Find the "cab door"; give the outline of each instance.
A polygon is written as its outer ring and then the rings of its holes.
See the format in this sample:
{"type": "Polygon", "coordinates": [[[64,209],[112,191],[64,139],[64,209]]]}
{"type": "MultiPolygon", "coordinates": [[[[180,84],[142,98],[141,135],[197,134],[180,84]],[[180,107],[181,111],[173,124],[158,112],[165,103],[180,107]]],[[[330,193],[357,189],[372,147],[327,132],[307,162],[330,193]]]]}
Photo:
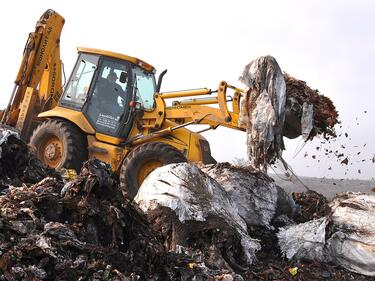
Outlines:
{"type": "Polygon", "coordinates": [[[99,62],[97,72],[92,86],[91,86],[88,100],[84,108],[84,113],[97,132],[103,134],[121,138],[126,138],[132,126],[133,118],[129,104],[132,99],[132,93],[130,69],[130,63],[105,57],[102,57],[99,62]]]}

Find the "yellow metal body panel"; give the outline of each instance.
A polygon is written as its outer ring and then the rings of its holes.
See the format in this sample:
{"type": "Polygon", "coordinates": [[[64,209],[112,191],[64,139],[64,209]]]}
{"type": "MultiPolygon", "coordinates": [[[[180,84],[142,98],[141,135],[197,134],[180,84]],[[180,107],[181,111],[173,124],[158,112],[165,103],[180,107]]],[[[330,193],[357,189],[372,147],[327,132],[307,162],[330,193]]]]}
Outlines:
{"type": "Polygon", "coordinates": [[[95,136],[97,140],[112,144],[117,145],[118,145],[124,141],[124,139],[119,138],[99,133],[96,133],[95,136]]]}
{"type": "Polygon", "coordinates": [[[132,62],[132,63],[136,64],[142,68],[149,72],[151,72],[155,71],[155,68],[151,65],[144,61],[140,59],[122,54],[114,52],[92,48],[78,47],[78,51],[81,52],[93,54],[102,55],[132,62]]]}
{"type": "Polygon", "coordinates": [[[65,119],[73,123],[79,127],[82,131],[88,134],[95,134],[95,130],[91,125],[82,112],[80,112],[66,108],[58,106],[57,106],[51,110],[47,111],[44,112],[39,114],[38,117],[43,118],[54,118],[52,117],[65,119]]]}
{"type": "Polygon", "coordinates": [[[114,145],[98,141],[94,136],[88,136],[88,146],[89,158],[95,158],[103,161],[111,165],[113,171],[119,172],[123,158],[129,152],[127,149],[114,145]]]}

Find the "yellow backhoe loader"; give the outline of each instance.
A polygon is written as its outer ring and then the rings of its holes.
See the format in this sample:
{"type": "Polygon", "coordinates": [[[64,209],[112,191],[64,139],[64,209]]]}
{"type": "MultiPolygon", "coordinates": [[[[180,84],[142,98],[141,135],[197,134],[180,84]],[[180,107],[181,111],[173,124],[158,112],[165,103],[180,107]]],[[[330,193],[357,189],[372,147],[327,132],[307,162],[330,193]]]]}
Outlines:
{"type": "Polygon", "coordinates": [[[122,54],[90,48],[78,48],[78,58],[71,75],[63,88],[62,83],[63,71],[59,48],[60,36],[64,23],[64,18],[54,11],[48,9],[37,23],[35,32],[30,33],[24,50],[23,57],[9,104],[1,116],[2,123],[17,128],[22,138],[31,145],[38,157],[49,166],[55,168],[67,168],[79,170],[83,162],[89,158],[97,158],[110,164],[113,170],[119,174],[121,185],[130,197],[134,197],[139,186],[151,171],[165,164],[185,161],[211,163],[215,161],[211,156],[209,144],[203,136],[186,128],[188,125],[199,124],[208,126],[203,130],[214,129],[221,125],[236,130],[246,131],[238,125],[240,99],[245,91],[229,85],[224,81],[220,83],[218,89],[214,91],[206,88],[183,91],[160,93],[160,87],[162,78],[166,71],[160,74],[156,84],[154,67],[140,59],[122,54]],[[175,99],[170,107],[166,105],[166,99],[175,99]],[[232,95],[227,94],[227,90],[232,90],[232,95]],[[207,97],[201,98],[194,98],[202,95],[207,97]],[[208,105],[218,104],[215,108],[208,105]],[[229,111],[229,101],[232,105],[229,111]]]}

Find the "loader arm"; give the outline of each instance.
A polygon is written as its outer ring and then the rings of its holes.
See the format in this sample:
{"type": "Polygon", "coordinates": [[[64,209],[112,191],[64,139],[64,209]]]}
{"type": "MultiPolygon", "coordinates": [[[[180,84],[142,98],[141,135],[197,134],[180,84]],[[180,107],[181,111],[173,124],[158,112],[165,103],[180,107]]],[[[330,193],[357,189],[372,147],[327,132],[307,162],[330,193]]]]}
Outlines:
{"type": "Polygon", "coordinates": [[[246,128],[239,124],[240,104],[241,98],[245,93],[245,91],[236,87],[229,85],[223,80],[216,91],[205,88],[194,90],[183,91],[163,93],[159,93],[155,94],[155,109],[149,112],[145,112],[137,119],[143,133],[127,141],[128,144],[139,144],[181,128],[191,125],[209,125],[209,129],[215,129],[219,126],[223,126],[232,129],[246,132],[246,128]],[[213,97],[187,99],[183,100],[174,100],[172,106],[166,106],[166,99],[200,96],[209,94],[213,97]],[[229,98],[227,95],[228,88],[234,91],[233,95],[229,98]],[[228,102],[232,102],[232,112],[228,107],[228,102]],[[207,105],[218,105],[218,107],[212,107],[207,105]]]}
{"type": "Polygon", "coordinates": [[[62,64],[60,58],[60,50],[59,46],[60,40],[60,36],[64,23],[64,18],[52,10],[47,10],[41,17],[36,25],[35,31],[30,33],[25,46],[22,60],[15,82],[13,91],[7,107],[3,113],[1,121],[4,124],[16,127],[20,132],[22,139],[27,140],[31,133],[33,128],[33,123],[38,113],[50,109],[56,105],[62,92],[62,64]]]}

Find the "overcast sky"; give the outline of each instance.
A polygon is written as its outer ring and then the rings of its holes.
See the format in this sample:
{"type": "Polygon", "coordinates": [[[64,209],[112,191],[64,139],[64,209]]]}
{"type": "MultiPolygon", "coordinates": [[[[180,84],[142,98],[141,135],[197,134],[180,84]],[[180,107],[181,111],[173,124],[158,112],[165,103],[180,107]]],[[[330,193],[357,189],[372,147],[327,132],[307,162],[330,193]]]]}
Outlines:
{"type": "MultiPolygon", "coordinates": [[[[375,132],[373,124],[375,120],[374,90],[375,44],[375,1],[223,1],[111,1],[63,1],[41,0],[25,1],[11,0],[0,10],[1,46],[0,90],[1,96],[0,105],[4,107],[10,95],[28,33],[33,31],[37,20],[46,9],[52,8],[65,17],[66,21],[61,38],[62,59],[65,64],[65,71],[69,74],[76,58],[76,46],[83,46],[110,50],[141,58],[155,66],[159,72],[167,67],[168,71],[161,90],[166,91],[203,87],[216,88],[222,79],[231,84],[243,87],[238,80],[244,66],[257,56],[270,54],[274,56],[283,70],[300,79],[305,80],[308,84],[333,100],[339,112],[342,123],[342,135],[335,143],[326,144],[317,152],[316,147],[320,145],[320,140],[307,143],[303,148],[300,140],[286,141],[285,159],[299,175],[307,176],[369,179],[375,177],[375,165],[370,160],[375,154],[375,132]],[[349,166],[342,165],[330,155],[330,159],[320,151],[325,148],[333,151],[337,150],[349,156],[349,166]]],[[[220,161],[230,161],[236,158],[246,158],[246,147],[245,134],[227,129],[219,129],[204,134],[210,142],[214,157],[220,161]]]]}

